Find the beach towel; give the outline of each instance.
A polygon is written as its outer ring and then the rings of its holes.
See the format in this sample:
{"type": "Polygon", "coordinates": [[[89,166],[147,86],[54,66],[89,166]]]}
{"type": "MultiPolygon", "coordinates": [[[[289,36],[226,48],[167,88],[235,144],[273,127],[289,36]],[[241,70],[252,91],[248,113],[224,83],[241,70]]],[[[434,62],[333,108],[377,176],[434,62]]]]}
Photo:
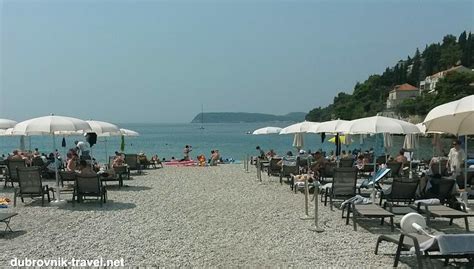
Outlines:
{"type": "Polygon", "coordinates": [[[364,197],[361,196],[361,195],[357,195],[351,198],[346,200],[341,204],[340,209],[344,209],[347,205],[351,203],[356,204],[369,204],[373,202],[368,198],[364,197]]]}
{"type": "MultiPolygon", "coordinates": [[[[440,234],[442,235],[437,235],[430,239],[424,242],[420,243],[420,251],[437,250],[443,255],[471,254],[474,254],[474,234],[440,234]]],[[[415,251],[414,247],[410,248],[410,252],[414,253],[415,251]]]]}
{"type": "Polygon", "coordinates": [[[420,203],[431,205],[438,205],[440,204],[440,200],[435,198],[431,199],[427,199],[417,200],[413,203],[416,205],[418,205],[420,203]]]}

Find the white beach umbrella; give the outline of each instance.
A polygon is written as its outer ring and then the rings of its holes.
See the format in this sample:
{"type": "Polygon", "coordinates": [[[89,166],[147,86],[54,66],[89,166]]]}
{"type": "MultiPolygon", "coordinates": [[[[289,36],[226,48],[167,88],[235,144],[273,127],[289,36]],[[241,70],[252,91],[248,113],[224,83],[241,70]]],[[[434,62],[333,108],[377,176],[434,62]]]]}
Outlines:
{"type": "Polygon", "coordinates": [[[433,132],[431,131],[449,133],[457,135],[470,135],[474,134],[474,94],[463,98],[459,100],[447,103],[434,108],[428,113],[423,123],[426,127],[426,132],[433,132]]]}
{"type": "Polygon", "coordinates": [[[308,133],[337,133],[340,128],[340,126],[349,121],[343,120],[338,119],[336,120],[329,121],[318,123],[320,124],[310,126],[308,130],[308,133]]]}
{"type": "Polygon", "coordinates": [[[12,120],[6,119],[0,119],[0,129],[4,129],[13,128],[17,123],[17,122],[12,120]]]}
{"type": "Polygon", "coordinates": [[[251,134],[256,135],[260,135],[275,134],[279,134],[281,132],[282,128],[276,127],[265,127],[256,130],[251,134]]]}
{"type": "MultiPolygon", "coordinates": [[[[433,108],[428,114],[423,122],[426,127],[427,132],[440,132],[449,133],[457,135],[474,135],[474,95],[470,95],[459,100],[447,103],[433,108]]],[[[463,199],[467,207],[467,192],[465,191],[463,195],[463,199]]],[[[464,185],[466,191],[467,183],[467,169],[465,169],[465,180],[464,185]]],[[[465,147],[465,151],[467,154],[467,140],[466,138],[465,147]]],[[[467,157],[465,163],[465,167],[467,167],[467,157]]]]}
{"type": "Polygon", "coordinates": [[[95,133],[100,137],[104,137],[105,155],[105,162],[108,163],[108,159],[107,138],[105,137],[116,136],[120,136],[121,134],[119,127],[114,124],[102,121],[101,121],[90,120],[86,121],[90,126],[92,130],[91,132],[95,133]]]}
{"type": "Polygon", "coordinates": [[[99,136],[117,136],[121,135],[121,133],[119,127],[114,124],[102,121],[88,120],[89,121],[85,121],[90,125],[91,129],[91,132],[96,133],[98,137],[99,136]]]}
{"type": "Polygon", "coordinates": [[[126,136],[130,136],[135,137],[141,135],[137,132],[132,130],[126,129],[121,128],[120,131],[121,131],[121,135],[126,136]]]}
{"type": "Polygon", "coordinates": [[[287,134],[304,133],[308,132],[308,130],[316,127],[316,126],[320,124],[318,122],[302,121],[304,122],[297,123],[286,127],[281,130],[280,134],[287,134]]]}
{"type": "Polygon", "coordinates": [[[373,116],[354,120],[343,123],[339,126],[338,131],[339,132],[350,134],[375,134],[380,133],[401,134],[416,133],[420,133],[419,128],[415,125],[411,123],[404,121],[396,119],[380,116],[373,116]]]}
{"type": "MultiPolygon", "coordinates": [[[[62,116],[50,115],[51,116],[46,116],[32,119],[21,122],[16,125],[13,129],[13,134],[22,133],[26,135],[53,135],[53,145],[55,151],[56,145],[55,136],[61,132],[82,132],[84,133],[92,131],[90,125],[86,122],[82,120],[75,118],[62,116]]],[[[58,198],[56,202],[60,201],[60,188],[58,172],[57,158],[55,157],[56,178],[56,182],[58,193],[58,198]]]]}
{"type": "Polygon", "coordinates": [[[14,136],[13,132],[13,128],[10,128],[6,129],[0,129],[0,136],[14,136]]]}

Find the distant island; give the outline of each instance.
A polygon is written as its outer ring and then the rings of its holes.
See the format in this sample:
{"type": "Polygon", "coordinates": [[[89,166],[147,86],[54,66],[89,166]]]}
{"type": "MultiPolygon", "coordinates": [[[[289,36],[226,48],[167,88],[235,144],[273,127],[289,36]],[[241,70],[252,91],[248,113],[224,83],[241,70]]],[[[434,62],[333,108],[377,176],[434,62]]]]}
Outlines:
{"type": "Polygon", "coordinates": [[[291,121],[299,122],[305,120],[306,113],[302,112],[295,112],[289,113],[285,115],[277,115],[258,113],[229,112],[211,112],[207,113],[199,113],[190,123],[201,123],[201,119],[204,119],[204,123],[239,123],[243,122],[250,123],[254,122],[291,121]]]}

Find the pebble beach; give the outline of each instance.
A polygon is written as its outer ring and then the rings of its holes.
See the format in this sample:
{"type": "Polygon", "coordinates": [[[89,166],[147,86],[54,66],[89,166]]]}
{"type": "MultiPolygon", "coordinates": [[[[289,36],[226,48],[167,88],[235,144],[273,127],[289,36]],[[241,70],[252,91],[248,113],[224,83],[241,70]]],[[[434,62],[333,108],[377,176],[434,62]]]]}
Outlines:
{"type": "MultiPolygon", "coordinates": [[[[0,210],[19,213],[11,222],[11,227],[16,232],[4,234],[1,238],[0,266],[9,266],[12,258],[47,259],[60,258],[69,259],[123,259],[125,266],[150,266],[223,267],[238,266],[261,267],[266,266],[277,267],[392,267],[396,246],[386,243],[381,245],[379,256],[374,254],[376,239],[381,234],[398,234],[390,231],[389,225],[381,226],[378,220],[361,220],[357,231],[353,230],[352,221],[346,226],[339,209],[332,210],[320,204],[319,218],[323,233],[316,233],[308,229],[314,221],[299,219],[304,213],[304,194],[292,192],[287,184],[280,185],[278,177],[269,177],[265,174],[261,183],[256,178],[255,168],[251,166],[249,174],[245,172],[242,165],[221,165],[217,167],[169,167],[147,170],[141,175],[133,175],[133,179],[124,181],[125,186],[119,189],[114,182],[108,182],[108,201],[102,208],[98,202],[91,201],[73,206],[70,202],[59,207],[47,204],[42,208],[40,200],[25,199],[25,203],[18,202],[18,206],[0,210]]],[[[446,230],[453,229],[460,231],[464,228],[462,221],[457,221],[450,227],[447,220],[434,220],[434,227],[446,230]]],[[[417,264],[414,256],[402,256],[400,267],[412,267],[417,264]]],[[[13,199],[13,188],[0,188],[0,195],[13,199]]],[[[62,197],[70,200],[73,196],[66,194],[62,197]]],[[[312,216],[314,208],[311,203],[309,212],[312,216]]],[[[472,217],[469,224],[474,227],[472,217]]],[[[395,224],[401,220],[397,216],[395,224]]],[[[435,261],[433,265],[443,264],[435,261]]]]}

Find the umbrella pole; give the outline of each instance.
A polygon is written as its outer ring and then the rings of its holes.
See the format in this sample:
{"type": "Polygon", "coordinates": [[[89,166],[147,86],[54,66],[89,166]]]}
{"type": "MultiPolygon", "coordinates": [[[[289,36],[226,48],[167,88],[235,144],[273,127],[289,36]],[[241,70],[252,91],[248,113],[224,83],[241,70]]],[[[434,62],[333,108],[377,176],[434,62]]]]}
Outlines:
{"type": "Polygon", "coordinates": [[[105,146],[105,155],[106,157],[104,163],[108,163],[109,162],[108,159],[108,154],[107,143],[107,139],[105,136],[104,140],[105,146]]]}
{"type": "MultiPolygon", "coordinates": [[[[374,175],[372,181],[373,186],[372,195],[372,203],[375,204],[375,198],[376,194],[375,189],[375,183],[376,167],[377,163],[376,162],[376,154],[375,149],[373,153],[374,171],[374,175]]],[[[377,134],[375,134],[375,146],[377,146],[377,134]]]]}
{"type": "Polygon", "coordinates": [[[463,201],[465,205],[466,209],[470,209],[468,207],[468,202],[469,190],[467,187],[467,175],[468,171],[467,160],[467,154],[468,146],[467,148],[468,138],[467,140],[468,136],[466,134],[465,137],[465,156],[466,154],[464,169],[464,188],[463,201]]]}
{"type": "MultiPolygon", "coordinates": [[[[62,202],[61,198],[60,197],[60,193],[61,189],[59,179],[58,162],[58,157],[55,153],[54,155],[55,172],[57,195],[57,199],[53,202],[57,203],[62,202]]],[[[54,152],[56,152],[56,147],[55,136],[53,132],[53,148],[54,152]]]]}

